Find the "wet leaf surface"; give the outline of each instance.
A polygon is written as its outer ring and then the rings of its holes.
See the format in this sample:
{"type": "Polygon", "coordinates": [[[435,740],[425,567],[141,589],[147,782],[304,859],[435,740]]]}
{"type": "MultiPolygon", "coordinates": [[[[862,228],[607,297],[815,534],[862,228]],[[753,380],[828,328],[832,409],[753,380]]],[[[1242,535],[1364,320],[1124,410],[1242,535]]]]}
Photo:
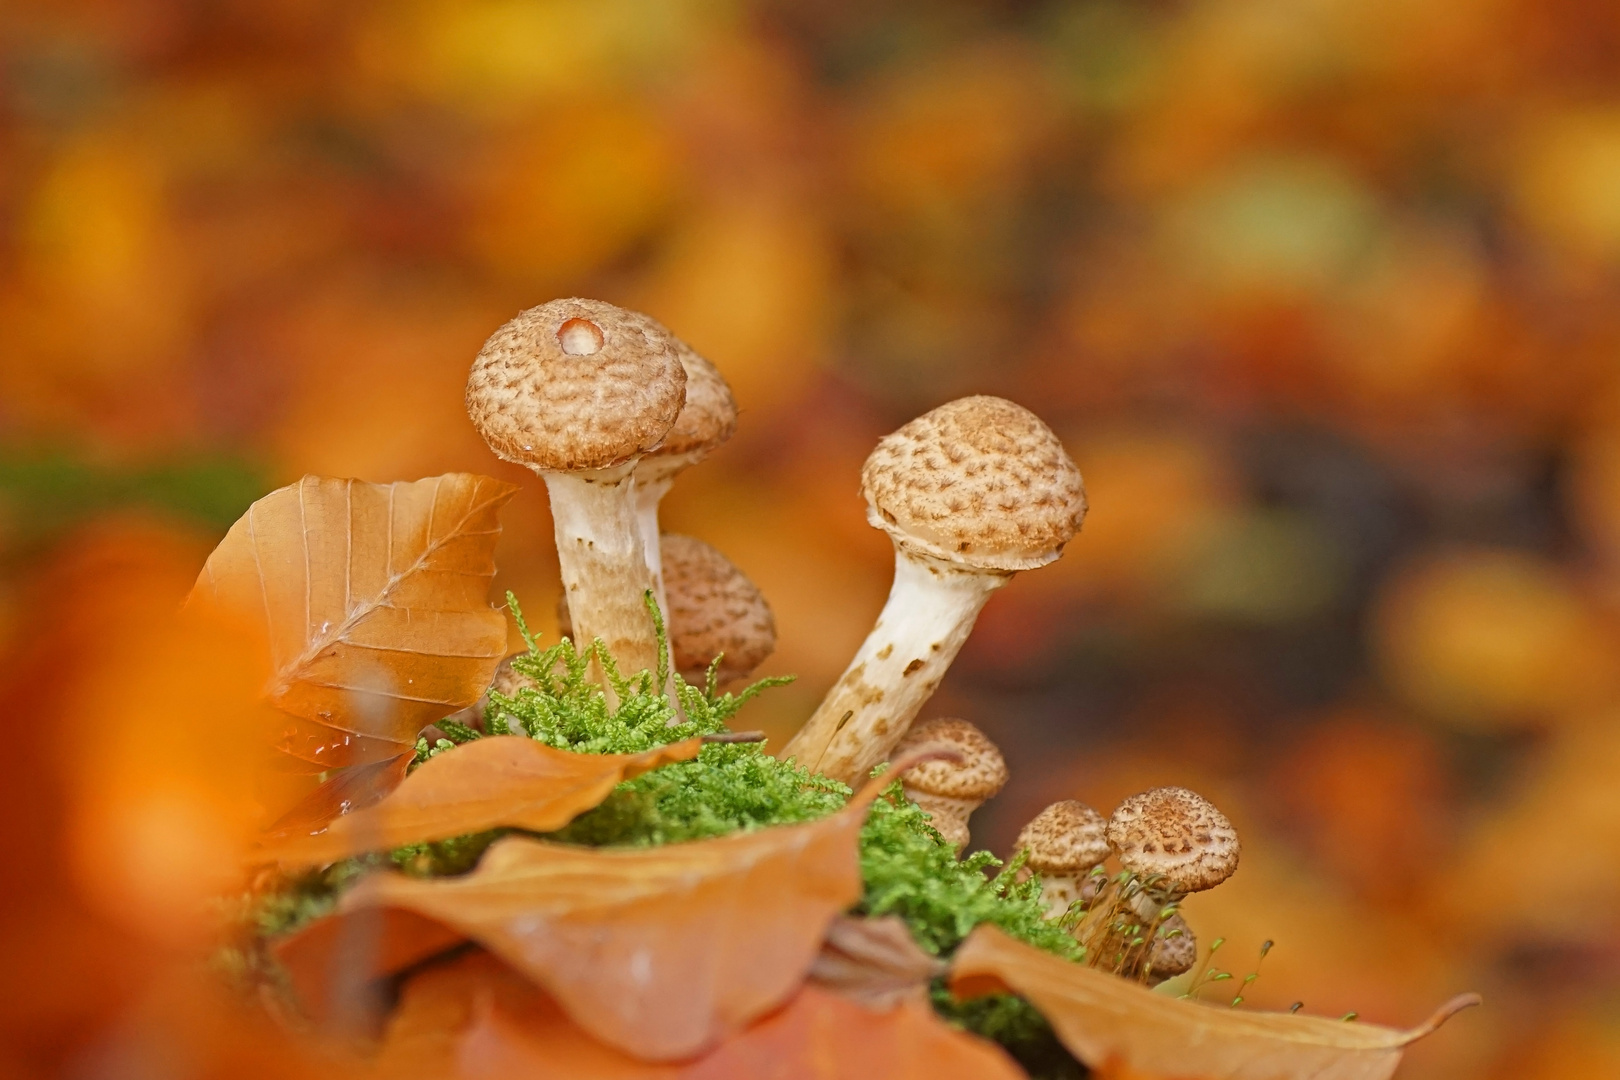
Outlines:
{"type": "Polygon", "coordinates": [[[950,977],[953,990],[965,997],[1008,989],[1029,999],[1050,1022],[1063,1044],[1084,1063],[1123,1075],[1182,1080],[1387,1080],[1399,1065],[1403,1047],[1430,1034],[1456,1011],[1479,1002],[1478,995],[1461,995],[1446,1003],[1421,1025],[1407,1030],[1307,1016],[1216,1007],[1156,994],[1135,983],[1067,961],[1021,943],[986,925],[975,929],[953,958],[950,977]]]}

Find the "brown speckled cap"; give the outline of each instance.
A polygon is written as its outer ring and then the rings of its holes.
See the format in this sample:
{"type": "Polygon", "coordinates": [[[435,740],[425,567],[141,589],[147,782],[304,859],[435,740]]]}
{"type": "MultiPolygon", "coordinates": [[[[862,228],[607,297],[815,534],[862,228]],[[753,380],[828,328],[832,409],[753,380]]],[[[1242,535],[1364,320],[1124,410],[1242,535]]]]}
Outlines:
{"type": "Polygon", "coordinates": [[[1202,796],[1182,787],[1163,787],[1127,798],[1114,812],[1107,828],[1107,840],[1125,868],[1143,878],[1160,876],[1166,884],[1182,892],[1202,891],[1220,884],[1236,870],[1240,853],[1239,838],[1227,818],[1202,796]]]}
{"type": "Polygon", "coordinates": [[[863,467],[862,485],[871,524],[888,532],[900,547],[982,569],[1025,570],[1052,562],[1078,531],[1087,508],[1081,473],[1050,429],[1030,411],[1004,399],[978,395],[950,402],[916,419],[881,440],[863,467]]]}
{"type": "Polygon", "coordinates": [[[724,653],[718,678],[722,684],[747,676],[775,650],[776,634],[772,611],[757,587],[719,551],[701,540],[677,534],[662,534],[661,544],[665,585],[670,607],[671,646],[675,667],[687,680],[701,683],[714,657],[724,653]]]}
{"type": "Polygon", "coordinates": [[[730,439],[737,426],[737,408],[730,386],[713,364],[648,316],[641,316],[670,338],[676,355],[686,374],[686,396],[684,406],[660,445],[646,453],[648,458],[689,457],[695,461],[730,439]]]}
{"type": "Polygon", "coordinates": [[[525,311],[495,330],[473,363],[466,390],[467,412],[497,457],[543,471],[564,472],[611,467],[633,459],[658,445],[669,433],[684,404],[686,378],[671,335],[651,319],[601,301],[573,298],[555,300],[525,311]]]}
{"type": "Polygon", "coordinates": [[[959,752],[963,758],[960,762],[940,760],[924,762],[907,771],[902,778],[904,787],[939,797],[975,801],[987,800],[999,792],[1009,779],[1009,773],[999,749],[974,725],[964,720],[952,718],[936,718],[913,725],[894,749],[892,758],[927,745],[944,745],[959,752]]]}
{"type": "Polygon", "coordinates": [[[1110,851],[1106,834],[1107,820],[1086,804],[1075,800],[1064,800],[1048,806],[1022,829],[1015,843],[1015,849],[1029,851],[1027,866],[1038,873],[1081,873],[1089,871],[1105,860],[1110,851]]]}
{"type": "Polygon", "coordinates": [[[1147,957],[1149,970],[1154,979],[1158,981],[1184,973],[1192,969],[1197,959],[1197,939],[1182,915],[1177,913],[1165,919],[1154,938],[1147,957]]]}

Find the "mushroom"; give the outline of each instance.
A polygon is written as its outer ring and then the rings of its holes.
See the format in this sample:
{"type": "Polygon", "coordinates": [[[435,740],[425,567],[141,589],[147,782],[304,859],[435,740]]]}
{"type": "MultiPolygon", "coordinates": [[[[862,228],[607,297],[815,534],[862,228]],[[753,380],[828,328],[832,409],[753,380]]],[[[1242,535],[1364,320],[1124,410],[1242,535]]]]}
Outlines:
{"type": "Polygon", "coordinates": [[[669,336],[686,376],[686,397],[684,406],[660,445],[642,455],[634,471],[636,509],[646,562],[653,576],[655,592],[662,612],[673,622],[663,572],[658,507],[680,473],[701,460],[731,437],[736,428],[737,409],[730,387],[715,366],[654,321],[642,315],[661,332],[669,336]]]}
{"type": "Polygon", "coordinates": [[[656,638],[642,598],[653,585],[638,526],[631,478],[639,457],[659,444],[671,430],[684,405],[686,377],[671,336],[650,319],[598,300],[558,299],[523,312],[499,328],[484,345],[473,364],[466,389],[468,415],[496,456],[526,466],[544,477],[550,498],[562,579],[573,626],[585,642],[598,637],[626,673],[657,668],[656,638]]]}
{"type": "Polygon", "coordinates": [[[1197,939],[1184,917],[1178,912],[1162,920],[1154,936],[1141,972],[1150,987],[1192,969],[1197,959],[1197,939]]]}
{"type": "Polygon", "coordinates": [[[1227,879],[1236,869],[1241,851],[1238,836],[1226,817],[1202,796],[1182,787],[1162,787],[1129,797],[1115,810],[1107,826],[1107,840],[1123,866],[1142,882],[1144,894],[1157,898],[1175,899],[1186,894],[1211,889],[1227,879]]]}
{"type": "Polygon", "coordinates": [[[927,746],[944,746],[956,751],[961,760],[933,760],[913,767],[900,778],[907,797],[929,814],[933,826],[951,846],[960,849],[969,841],[968,818],[975,809],[1002,789],[1010,777],[1004,760],[996,746],[973,724],[957,718],[936,718],[915,726],[895,748],[896,757],[927,746]]]}
{"type": "Polygon", "coordinates": [[[812,770],[853,785],[897,745],[962,646],[989,595],[1019,571],[1052,563],[1079,529],[1087,506],[1080,473],[1050,429],[1028,410],[1000,398],[981,396],[952,401],[914,420],[882,439],[863,467],[862,484],[870,524],[887,532],[896,548],[895,578],[887,603],[855,658],[807,723],[782,750],[812,770]]]}
{"type": "Polygon", "coordinates": [[[1098,877],[1091,872],[1104,862],[1110,850],[1106,835],[1107,820],[1086,804],[1075,800],[1064,800],[1048,806],[1022,829],[1015,843],[1015,849],[1028,852],[1026,866],[1040,876],[1047,918],[1057,918],[1065,914],[1074,902],[1095,895],[1098,877]]]}
{"type": "MultiPolygon", "coordinates": [[[[674,668],[686,681],[702,686],[706,681],[708,669],[718,655],[723,657],[716,679],[720,686],[745,678],[775,650],[775,626],[772,611],[755,584],[712,545],[682,534],[665,534],[661,537],[669,598],[668,633],[674,668]]],[[[566,604],[559,602],[557,613],[562,634],[572,636],[566,604]]]]}

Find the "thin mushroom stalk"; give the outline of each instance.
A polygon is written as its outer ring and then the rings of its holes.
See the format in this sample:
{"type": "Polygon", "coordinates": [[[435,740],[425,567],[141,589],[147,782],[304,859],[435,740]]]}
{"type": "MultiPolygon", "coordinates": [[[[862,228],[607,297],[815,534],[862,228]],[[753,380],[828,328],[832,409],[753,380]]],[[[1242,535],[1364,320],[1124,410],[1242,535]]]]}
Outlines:
{"type": "Polygon", "coordinates": [[[544,475],[552,510],[561,579],[576,639],[582,646],[598,638],[626,674],[658,668],[657,645],[642,597],[655,584],[646,564],[633,495],[632,466],[574,474],[552,473],[544,475]]]}
{"type": "Polygon", "coordinates": [[[838,778],[859,777],[885,756],[924,705],[967,640],[978,615],[991,595],[1009,581],[1012,573],[964,568],[903,549],[897,549],[894,578],[889,597],[874,627],[848,667],[802,730],[784,751],[814,771],[838,778]]]}
{"type": "Polygon", "coordinates": [[[882,615],[852,662],[807,723],[781,751],[813,771],[855,785],[895,747],[960,650],[987,598],[1018,572],[1053,562],[1079,529],[1087,507],[1080,473],[1049,428],[1025,408],[996,397],[971,397],[953,401],[918,418],[881,440],[863,467],[862,482],[870,524],[888,533],[897,551],[895,579],[882,615]]]}

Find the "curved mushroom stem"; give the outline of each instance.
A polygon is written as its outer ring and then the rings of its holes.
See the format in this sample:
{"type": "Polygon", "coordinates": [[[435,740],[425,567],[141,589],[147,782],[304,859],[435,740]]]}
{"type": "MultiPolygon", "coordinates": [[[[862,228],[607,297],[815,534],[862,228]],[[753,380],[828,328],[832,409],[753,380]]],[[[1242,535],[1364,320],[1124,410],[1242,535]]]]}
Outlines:
{"type": "Polygon", "coordinates": [[[584,646],[599,637],[624,674],[629,675],[644,670],[658,670],[656,634],[642,600],[654,583],[646,561],[633,497],[632,463],[611,469],[566,473],[544,472],[551,503],[562,582],[576,643],[584,646]]]}
{"type": "Polygon", "coordinates": [[[786,744],[780,756],[796,758],[804,767],[855,786],[892,751],[935,688],[966,640],[989,595],[1013,577],[1010,571],[969,569],[897,547],[894,583],[882,613],[852,662],[801,730],[786,744]]]}

